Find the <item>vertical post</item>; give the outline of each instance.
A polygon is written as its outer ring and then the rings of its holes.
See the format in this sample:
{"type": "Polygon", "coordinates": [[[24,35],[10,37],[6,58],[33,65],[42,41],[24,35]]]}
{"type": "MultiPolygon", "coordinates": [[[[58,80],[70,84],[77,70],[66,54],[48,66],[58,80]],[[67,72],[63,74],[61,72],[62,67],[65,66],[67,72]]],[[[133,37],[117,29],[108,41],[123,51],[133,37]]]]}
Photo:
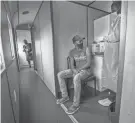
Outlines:
{"type": "Polygon", "coordinates": [[[124,65],[123,63],[124,68],[122,74],[122,90],[121,99],[120,114],[119,123],[133,123],[135,120],[135,73],[135,52],[134,54],[135,48],[135,27],[135,18],[134,14],[135,10],[135,2],[133,1],[123,1],[124,5],[124,10],[126,14],[125,13],[126,19],[126,25],[123,24],[123,27],[127,26],[126,27],[126,29],[125,34],[126,34],[124,42],[123,42],[125,46],[124,49],[124,65]]]}
{"type": "Polygon", "coordinates": [[[19,24],[19,1],[17,1],[17,5],[18,15],[18,26],[19,24]]]}
{"type": "Polygon", "coordinates": [[[53,60],[54,66],[54,74],[55,88],[55,94],[56,98],[59,98],[59,87],[57,77],[57,70],[56,72],[57,69],[55,61],[56,58],[55,53],[55,44],[54,40],[55,42],[54,35],[55,35],[54,32],[54,24],[53,11],[53,1],[50,1],[50,9],[51,17],[52,31],[53,47],[53,52],[54,62],[53,60]]]}
{"type": "Polygon", "coordinates": [[[87,13],[86,11],[87,16],[86,14],[87,18],[87,21],[86,19],[87,23],[87,47],[88,45],[88,6],[87,8],[87,13]]]}
{"type": "Polygon", "coordinates": [[[35,45],[35,41],[33,36],[34,36],[33,32],[34,34],[34,25],[32,25],[30,29],[31,38],[32,48],[33,58],[34,70],[37,71],[36,58],[35,45]]]}
{"type": "Polygon", "coordinates": [[[126,40],[127,24],[127,11],[128,5],[127,1],[122,1],[121,16],[121,24],[120,39],[119,54],[119,65],[118,78],[117,87],[116,102],[116,108],[115,106],[116,112],[117,117],[118,115],[117,119],[118,118],[117,120],[119,120],[120,109],[121,105],[121,101],[122,89],[123,81],[123,77],[124,73],[123,75],[124,70],[125,54],[125,48],[126,40]]]}
{"type": "MultiPolygon", "coordinates": [[[[14,33],[15,39],[16,51],[17,57],[17,61],[18,71],[20,71],[20,62],[18,50],[18,45],[16,45],[18,43],[17,40],[17,34],[16,27],[14,27],[14,33]]],[[[19,25],[19,1],[17,1],[17,5],[18,19],[18,24],[16,25],[19,25]]]]}

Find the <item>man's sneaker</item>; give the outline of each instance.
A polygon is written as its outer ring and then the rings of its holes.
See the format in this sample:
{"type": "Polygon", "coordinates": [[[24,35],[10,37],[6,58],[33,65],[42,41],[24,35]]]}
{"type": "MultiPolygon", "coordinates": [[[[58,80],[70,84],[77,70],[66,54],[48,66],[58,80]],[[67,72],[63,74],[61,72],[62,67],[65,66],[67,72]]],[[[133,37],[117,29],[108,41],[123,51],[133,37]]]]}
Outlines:
{"type": "Polygon", "coordinates": [[[69,115],[72,115],[73,114],[79,110],[80,106],[71,105],[67,111],[65,112],[69,115]]]}
{"type": "Polygon", "coordinates": [[[68,98],[70,97],[64,97],[62,98],[57,100],[56,104],[62,104],[70,99],[68,98]]]}

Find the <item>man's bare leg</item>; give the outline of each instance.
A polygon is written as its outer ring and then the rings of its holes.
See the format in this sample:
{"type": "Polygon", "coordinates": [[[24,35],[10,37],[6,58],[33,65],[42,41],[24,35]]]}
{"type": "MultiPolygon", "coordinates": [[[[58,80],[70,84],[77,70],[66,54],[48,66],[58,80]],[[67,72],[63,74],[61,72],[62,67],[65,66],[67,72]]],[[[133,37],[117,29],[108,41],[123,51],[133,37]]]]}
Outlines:
{"type": "Polygon", "coordinates": [[[28,62],[29,66],[31,69],[31,64],[29,59],[28,62]]]}

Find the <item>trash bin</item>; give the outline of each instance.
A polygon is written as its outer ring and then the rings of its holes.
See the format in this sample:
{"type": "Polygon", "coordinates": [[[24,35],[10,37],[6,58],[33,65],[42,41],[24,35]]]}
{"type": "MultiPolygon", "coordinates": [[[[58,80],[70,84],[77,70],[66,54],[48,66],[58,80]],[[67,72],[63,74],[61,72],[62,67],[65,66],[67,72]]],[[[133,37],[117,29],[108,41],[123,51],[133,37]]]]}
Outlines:
{"type": "Polygon", "coordinates": [[[115,109],[115,104],[116,104],[114,100],[113,104],[112,102],[108,108],[108,114],[110,123],[117,123],[117,119],[115,109]]]}

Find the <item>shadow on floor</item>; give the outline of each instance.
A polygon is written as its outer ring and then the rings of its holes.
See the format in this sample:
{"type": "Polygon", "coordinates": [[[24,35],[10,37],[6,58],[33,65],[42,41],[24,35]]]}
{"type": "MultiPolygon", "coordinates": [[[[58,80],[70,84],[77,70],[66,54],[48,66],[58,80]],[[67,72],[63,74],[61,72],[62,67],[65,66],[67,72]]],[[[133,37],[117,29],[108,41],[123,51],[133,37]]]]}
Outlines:
{"type": "Polygon", "coordinates": [[[20,87],[20,123],[72,123],[72,121],[70,119],[60,106],[56,104],[56,100],[54,96],[49,90],[42,80],[39,77],[33,70],[34,69],[25,68],[27,69],[22,69],[20,73],[21,78],[20,87]]]}

